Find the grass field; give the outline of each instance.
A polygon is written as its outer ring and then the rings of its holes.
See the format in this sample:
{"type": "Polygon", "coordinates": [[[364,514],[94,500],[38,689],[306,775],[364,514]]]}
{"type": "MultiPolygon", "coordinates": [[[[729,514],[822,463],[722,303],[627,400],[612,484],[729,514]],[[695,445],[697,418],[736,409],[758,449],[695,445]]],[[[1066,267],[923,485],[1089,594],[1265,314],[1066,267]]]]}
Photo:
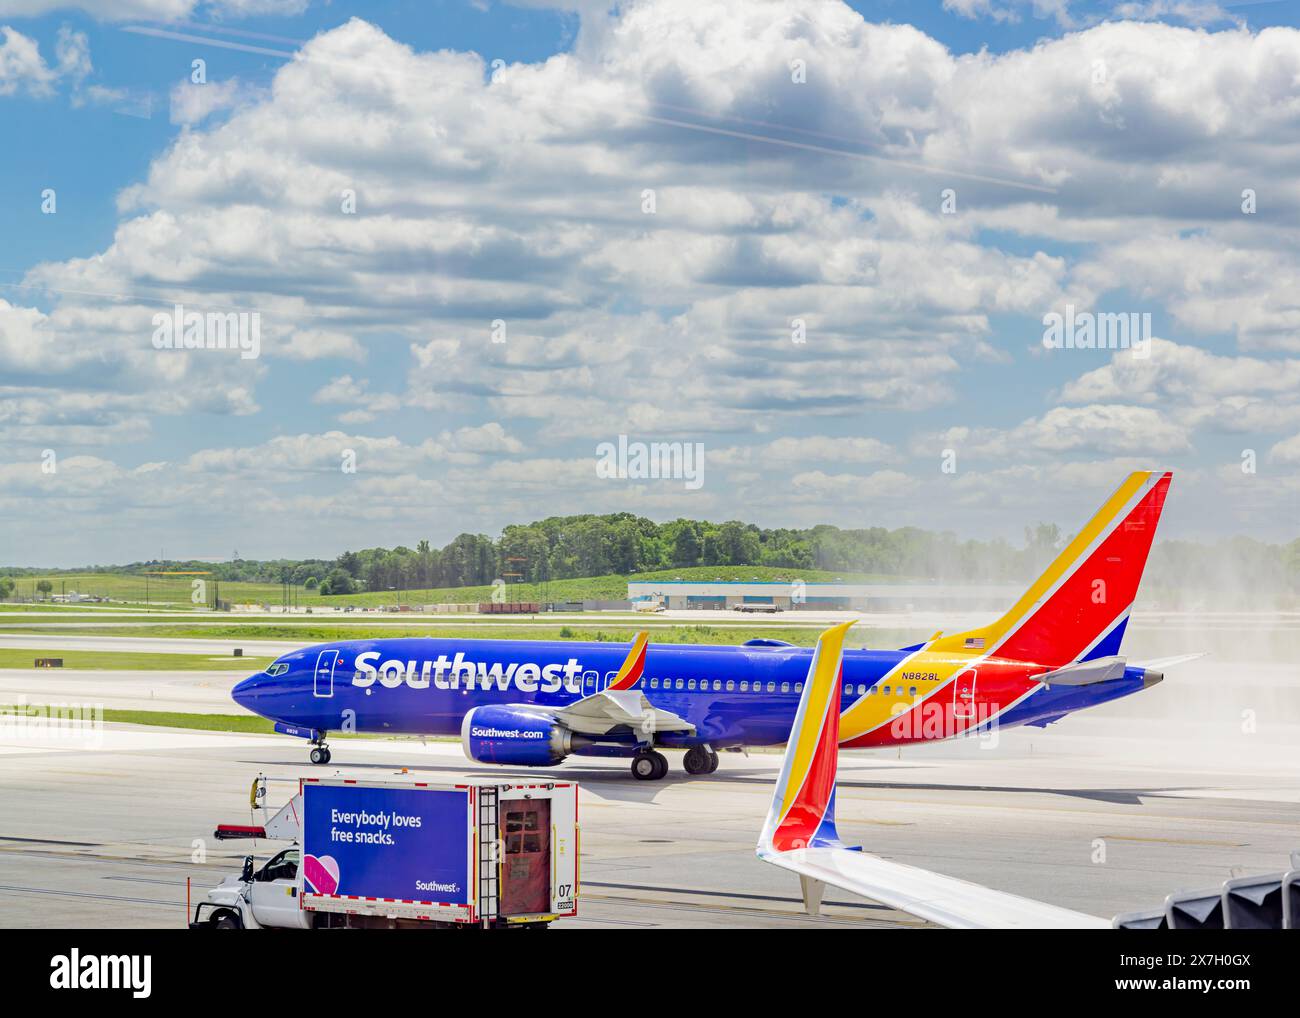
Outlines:
{"type": "MultiPolygon", "coordinates": [[[[798,570],[759,566],[701,566],[625,575],[619,574],[549,581],[545,584],[510,584],[506,596],[513,601],[560,601],[625,599],[629,580],[734,580],[785,581],[908,582],[909,578],[876,574],[835,573],[822,570],[798,570]]],[[[197,577],[150,577],[121,573],[70,573],[17,579],[16,597],[36,597],[34,584],[42,578],[51,581],[54,593],[71,591],[134,604],[186,609],[193,607],[191,582],[197,577]]],[[[326,596],[299,588],[295,598],[300,605],[377,606],[392,604],[474,603],[492,600],[493,586],[481,586],[411,589],[326,596]]],[[[279,583],[219,582],[220,599],[237,603],[280,605],[284,591],[279,583]]],[[[25,606],[0,606],[0,610],[16,610],[25,606]]],[[[213,583],[208,579],[208,598],[213,583]]]]}
{"type": "MultiPolygon", "coordinates": [[[[109,722],[208,731],[217,731],[250,734],[274,734],[273,723],[263,718],[250,715],[229,715],[113,709],[104,709],[103,722],[109,722]]],[[[386,735],[380,734],[331,732],[330,742],[345,739],[389,739],[418,738],[422,741],[440,741],[453,742],[460,741],[455,737],[419,737],[386,735]]]]}
{"type": "MultiPolygon", "coordinates": [[[[258,640],[288,640],[305,646],[313,643],[377,638],[430,637],[465,639],[514,639],[630,642],[639,629],[635,618],[622,622],[582,624],[523,624],[504,626],[470,625],[429,627],[420,625],[375,627],[361,625],[281,626],[273,624],[237,627],[217,625],[197,626],[182,622],[127,628],[60,628],[59,635],[121,636],[145,638],[200,638],[242,641],[246,647],[258,640]]],[[[756,638],[784,640],[799,646],[813,646],[820,632],[818,627],[747,626],[722,628],[703,624],[649,627],[653,643],[734,645],[756,638]]],[[[850,641],[880,647],[899,647],[929,635],[919,630],[877,629],[861,626],[854,630],[850,641]]],[[[3,632],[50,635],[46,630],[7,626],[3,632]]]]}
{"type": "Polygon", "coordinates": [[[104,709],[103,721],[110,722],[216,731],[223,731],[260,734],[273,734],[273,723],[263,718],[250,715],[229,715],[111,709],[104,709]]]}
{"type": "Polygon", "coordinates": [[[65,650],[43,650],[0,648],[0,669],[33,668],[35,658],[62,658],[64,668],[100,670],[227,671],[239,670],[249,673],[262,670],[271,663],[274,657],[242,657],[207,655],[161,654],[65,650]]]}

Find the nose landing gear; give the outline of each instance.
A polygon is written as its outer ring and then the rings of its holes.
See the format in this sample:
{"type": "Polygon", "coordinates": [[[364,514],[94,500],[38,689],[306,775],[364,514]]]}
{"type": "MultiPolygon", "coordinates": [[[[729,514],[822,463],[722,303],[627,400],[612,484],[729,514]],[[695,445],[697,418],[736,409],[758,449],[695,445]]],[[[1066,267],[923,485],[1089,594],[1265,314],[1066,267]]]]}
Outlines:
{"type": "Polygon", "coordinates": [[[331,753],[328,746],[324,740],[324,734],[322,733],[321,737],[313,743],[313,747],[309,756],[311,763],[315,765],[323,765],[328,764],[331,760],[331,753]]]}

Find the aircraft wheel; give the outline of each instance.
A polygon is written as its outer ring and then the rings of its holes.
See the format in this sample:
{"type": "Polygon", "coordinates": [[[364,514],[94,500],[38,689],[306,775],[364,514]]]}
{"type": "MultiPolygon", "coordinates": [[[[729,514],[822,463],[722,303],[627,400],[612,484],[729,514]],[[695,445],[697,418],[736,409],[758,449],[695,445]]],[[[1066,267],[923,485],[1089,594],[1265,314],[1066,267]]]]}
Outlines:
{"type": "Polygon", "coordinates": [[[631,763],[631,773],[638,780],[658,780],[665,776],[668,766],[666,758],[658,752],[652,751],[641,753],[634,757],[631,763]]]}
{"type": "MultiPolygon", "coordinates": [[[[702,747],[692,747],[684,754],[683,765],[686,772],[691,775],[699,775],[711,773],[711,758],[709,752],[702,747]]],[[[712,766],[716,768],[716,754],[712,759],[712,766]]]]}
{"type": "Polygon", "coordinates": [[[314,747],[310,753],[310,762],[315,765],[320,765],[327,762],[327,751],[319,747],[314,747]]]}
{"type": "MultiPolygon", "coordinates": [[[[332,759],[332,753],[328,747],[322,747],[323,751],[323,764],[329,764],[332,759]]],[[[716,759],[715,757],[714,769],[716,769],[716,759]]]]}
{"type": "Polygon", "coordinates": [[[709,765],[706,773],[714,773],[718,769],[720,761],[719,754],[715,751],[711,751],[709,754],[709,765]]]}

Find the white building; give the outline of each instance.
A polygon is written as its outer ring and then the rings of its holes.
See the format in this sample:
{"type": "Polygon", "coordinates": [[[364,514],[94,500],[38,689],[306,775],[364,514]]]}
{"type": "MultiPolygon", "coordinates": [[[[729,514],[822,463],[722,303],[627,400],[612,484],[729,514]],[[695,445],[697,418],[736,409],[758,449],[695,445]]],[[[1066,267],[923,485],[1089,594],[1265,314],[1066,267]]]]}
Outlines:
{"type": "Polygon", "coordinates": [[[975,585],[932,583],[870,583],[808,582],[792,579],[769,581],[702,581],[664,580],[628,581],[628,598],[634,602],[648,600],[660,602],[670,609],[731,609],[746,603],[772,605],[783,610],[817,610],[890,611],[944,609],[1000,609],[1009,607],[1024,590],[1019,586],[1002,584],[975,585]]]}

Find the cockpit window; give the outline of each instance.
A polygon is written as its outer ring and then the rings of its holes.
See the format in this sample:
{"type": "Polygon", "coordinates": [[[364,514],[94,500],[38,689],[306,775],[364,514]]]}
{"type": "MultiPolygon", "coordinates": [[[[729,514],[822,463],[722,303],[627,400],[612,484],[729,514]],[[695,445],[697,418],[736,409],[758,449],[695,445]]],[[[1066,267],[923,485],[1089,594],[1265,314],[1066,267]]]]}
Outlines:
{"type": "Polygon", "coordinates": [[[284,674],[290,669],[287,663],[280,662],[274,663],[266,668],[265,673],[271,676],[278,676],[284,674]]]}

